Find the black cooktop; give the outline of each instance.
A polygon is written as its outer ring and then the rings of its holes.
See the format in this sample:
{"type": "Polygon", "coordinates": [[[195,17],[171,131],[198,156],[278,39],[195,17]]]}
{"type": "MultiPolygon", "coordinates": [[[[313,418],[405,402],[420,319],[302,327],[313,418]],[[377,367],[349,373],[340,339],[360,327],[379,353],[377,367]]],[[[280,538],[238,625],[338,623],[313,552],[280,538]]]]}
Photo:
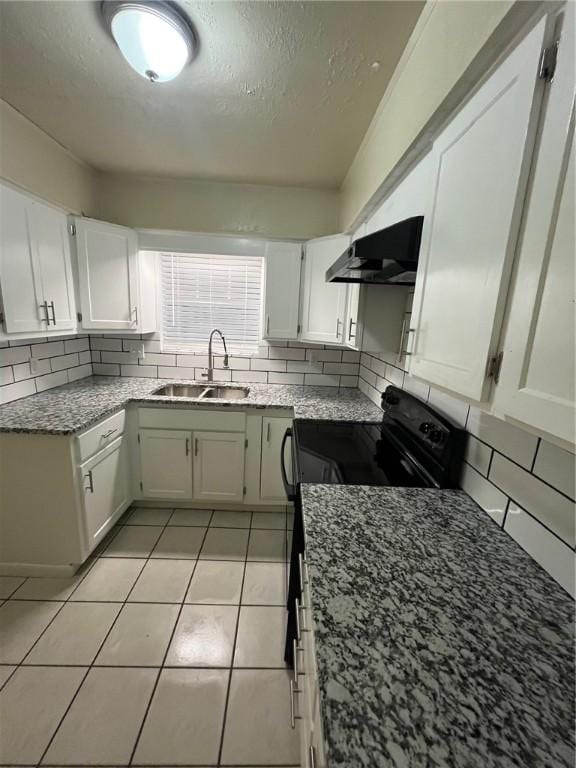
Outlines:
{"type": "Polygon", "coordinates": [[[388,387],[382,398],[383,419],[381,424],[370,424],[322,421],[318,422],[295,420],[293,449],[294,479],[297,483],[325,483],[407,487],[457,487],[463,455],[465,432],[434,411],[429,405],[409,394],[394,387],[388,387]]]}

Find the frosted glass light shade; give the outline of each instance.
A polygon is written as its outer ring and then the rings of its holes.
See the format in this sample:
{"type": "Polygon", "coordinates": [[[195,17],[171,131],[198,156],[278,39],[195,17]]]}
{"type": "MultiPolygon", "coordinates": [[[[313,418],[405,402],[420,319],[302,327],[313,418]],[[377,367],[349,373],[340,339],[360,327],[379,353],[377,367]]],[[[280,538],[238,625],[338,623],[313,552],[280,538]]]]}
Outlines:
{"type": "Polygon", "coordinates": [[[104,12],[107,17],[112,35],[126,61],[138,74],[152,82],[167,82],[178,76],[192,57],[195,43],[192,32],[186,23],[172,7],[159,3],[116,2],[103,4],[104,12]]]}

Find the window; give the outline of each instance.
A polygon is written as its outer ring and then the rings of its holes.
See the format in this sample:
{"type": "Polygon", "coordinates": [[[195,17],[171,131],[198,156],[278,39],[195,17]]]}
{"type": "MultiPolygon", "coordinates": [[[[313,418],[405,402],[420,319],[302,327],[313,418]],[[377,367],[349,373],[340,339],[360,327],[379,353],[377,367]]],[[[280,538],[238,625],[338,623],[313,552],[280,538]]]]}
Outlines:
{"type": "Polygon", "coordinates": [[[211,330],[218,327],[226,338],[230,354],[249,354],[255,352],[260,342],[261,312],[263,285],[263,259],[258,256],[242,256],[162,252],[160,256],[162,345],[163,351],[180,353],[205,351],[211,330]]]}

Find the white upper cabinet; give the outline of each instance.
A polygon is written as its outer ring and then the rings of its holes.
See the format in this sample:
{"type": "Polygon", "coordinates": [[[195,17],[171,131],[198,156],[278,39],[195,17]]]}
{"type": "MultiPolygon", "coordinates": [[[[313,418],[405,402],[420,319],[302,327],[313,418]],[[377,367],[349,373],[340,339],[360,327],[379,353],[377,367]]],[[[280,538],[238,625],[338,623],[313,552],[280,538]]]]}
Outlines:
{"type": "Polygon", "coordinates": [[[265,303],[263,337],[269,339],[296,339],[298,334],[298,326],[301,259],[302,246],[298,243],[282,242],[269,242],[266,246],[266,268],[265,303]]]}
{"type": "Polygon", "coordinates": [[[46,206],[36,204],[33,208],[32,225],[32,242],[36,246],[44,298],[49,307],[50,330],[70,330],[76,327],[76,313],[73,278],[71,264],[67,218],[65,214],[46,206]]]}
{"type": "Polygon", "coordinates": [[[495,393],[495,407],[502,415],[516,419],[572,443],[575,438],[574,412],[575,404],[574,374],[575,366],[575,230],[574,226],[575,198],[574,102],[575,96],[574,39],[574,5],[568,3],[563,26],[556,70],[550,89],[533,176],[526,209],[507,327],[504,339],[500,377],[495,393]]]}
{"type": "Polygon", "coordinates": [[[154,278],[154,271],[148,263],[153,258],[152,254],[138,252],[137,233],[128,228],[77,216],[74,220],[78,267],[81,323],[85,330],[119,330],[143,333],[156,331],[156,307],[153,292],[147,291],[147,287],[154,278]]]}
{"type": "Polygon", "coordinates": [[[327,283],[325,277],[326,272],[349,245],[351,239],[344,234],[307,241],[305,247],[305,253],[303,265],[301,312],[301,339],[318,343],[343,344],[346,336],[346,321],[347,283],[327,283]]]}
{"type": "Polygon", "coordinates": [[[76,326],[73,280],[67,230],[67,218],[64,213],[38,202],[27,196],[5,186],[0,186],[1,223],[0,246],[0,280],[5,330],[7,334],[39,334],[46,335],[74,330],[76,326]]]}
{"type": "Polygon", "coordinates": [[[433,148],[434,193],[430,217],[425,225],[415,293],[412,326],[416,331],[410,373],[476,401],[482,401],[490,395],[491,380],[488,376],[488,364],[497,349],[513,256],[516,244],[543,85],[538,75],[546,23],[545,18],[529,34],[461,110],[436,141],[433,148]]]}

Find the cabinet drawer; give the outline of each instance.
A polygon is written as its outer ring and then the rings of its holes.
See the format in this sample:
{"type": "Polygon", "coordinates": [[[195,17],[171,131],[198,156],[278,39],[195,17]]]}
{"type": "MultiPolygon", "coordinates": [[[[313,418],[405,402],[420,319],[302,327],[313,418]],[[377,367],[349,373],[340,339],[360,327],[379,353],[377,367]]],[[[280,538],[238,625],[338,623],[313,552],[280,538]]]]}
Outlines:
{"type": "Polygon", "coordinates": [[[208,431],[245,432],[246,424],[246,415],[242,412],[215,411],[207,409],[192,410],[177,408],[140,408],[138,412],[139,426],[147,428],[195,430],[208,431]]]}
{"type": "Polygon", "coordinates": [[[80,462],[83,462],[98,451],[105,447],[120,436],[124,432],[125,416],[125,411],[123,410],[100,422],[95,426],[77,436],[78,449],[80,462]]]}

